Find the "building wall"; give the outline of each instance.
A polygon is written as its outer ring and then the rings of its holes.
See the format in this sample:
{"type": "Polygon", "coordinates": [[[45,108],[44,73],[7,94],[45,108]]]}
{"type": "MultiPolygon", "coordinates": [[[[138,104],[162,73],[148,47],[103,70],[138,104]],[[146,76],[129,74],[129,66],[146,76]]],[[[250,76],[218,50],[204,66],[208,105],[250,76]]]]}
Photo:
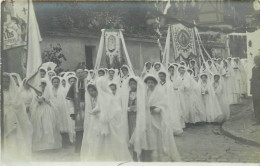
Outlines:
{"type": "MultiPolygon", "coordinates": [[[[49,36],[47,37],[43,37],[43,41],[41,43],[41,51],[49,50],[50,48],[50,44],[56,45],[58,43],[61,45],[63,54],[66,56],[67,60],[62,65],[63,68],[66,69],[74,70],[79,62],[85,62],[85,46],[95,46],[93,61],[94,65],[99,44],[99,37],[94,38],[92,37],[69,37],[53,36],[49,36]]],[[[144,63],[147,61],[159,61],[160,59],[159,55],[160,55],[159,47],[155,41],[143,41],[125,38],[126,45],[127,49],[129,55],[135,71],[139,74],[142,71],[144,63]],[[140,49],[141,51],[142,56],[140,56],[140,49]]],[[[105,62],[103,57],[101,66],[106,68],[105,62]]],[[[122,47],[122,51],[123,53],[123,49],[122,47]]]]}

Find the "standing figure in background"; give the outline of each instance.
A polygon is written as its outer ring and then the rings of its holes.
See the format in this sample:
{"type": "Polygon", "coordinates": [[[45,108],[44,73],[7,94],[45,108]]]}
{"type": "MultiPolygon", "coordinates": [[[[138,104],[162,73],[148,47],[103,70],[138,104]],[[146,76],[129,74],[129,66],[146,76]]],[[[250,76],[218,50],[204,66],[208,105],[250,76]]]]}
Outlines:
{"type": "Polygon", "coordinates": [[[233,99],[233,104],[237,104],[241,102],[242,86],[242,77],[240,69],[238,65],[238,58],[233,58],[233,62],[232,60],[231,64],[233,75],[233,81],[232,85],[233,91],[232,95],[233,99]]]}
{"type": "Polygon", "coordinates": [[[223,77],[224,91],[224,92],[226,96],[225,98],[226,98],[228,105],[230,105],[232,100],[232,87],[231,89],[232,83],[232,75],[230,67],[229,68],[227,60],[223,60],[222,63],[222,69],[220,71],[221,76],[223,77]]]}
{"type": "Polygon", "coordinates": [[[84,122],[85,100],[85,91],[84,76],[83,69],[77,69],[76,74],[78,80],[76,83],[72,84],[70,88],[66,97],[69,100],[73,101],[74,109],[74,115],[72,115],[72,118],[75,119],[75,130],[76,134],[75,143],[75,151],[76,153],[80,153],[84,129],[83,126],[84,122]]]}
{"type": "Polygon", "coordinates": [[[123,83],[131,74],[130,73],[129,67],[126,65],[122,65],[121,70],[121,87],[123,83]]]}
{"type": "Polygon", "coordinates": [[[196,81],[198,81],[199,77],[198,78],[199,72],[199,68],[195,60],[191,60],[190,63],[190,67],[189,65],[190,68],[193,72],[193,76],[196,81]]]}
{"type": "Polygon", "coordinates": [[[151,70],[152,68],[152,63],[148,61],[148,62],[145,63],[143,70],[141,74],[141,78],[144,78],[146,74],[148,74],[152,72],[151,70]]]}
{"type": "Polygon", "coordinates": [[[255,65],[252,70],[251,89],[250,92],[252,94],[253,100],[254,111],[255,115],[256,125],[260,125],[260,55],[258,55],[254,57],[254,61],[255,65]]]}

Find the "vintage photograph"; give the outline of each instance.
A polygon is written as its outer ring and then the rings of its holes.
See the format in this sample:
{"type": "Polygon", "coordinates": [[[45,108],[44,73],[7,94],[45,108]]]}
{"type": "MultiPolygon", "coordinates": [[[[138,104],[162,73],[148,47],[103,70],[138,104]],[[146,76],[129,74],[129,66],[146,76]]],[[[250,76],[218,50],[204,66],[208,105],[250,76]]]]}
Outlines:
{"type": "Polygon", "coordinates": [[[126,1],[26,0],[3,0],[1,6],[1,163],[18,162],[116,162],[120,163],[137,162],[151,162],[260,163],[260,0],[132,0],[126,1]]]}

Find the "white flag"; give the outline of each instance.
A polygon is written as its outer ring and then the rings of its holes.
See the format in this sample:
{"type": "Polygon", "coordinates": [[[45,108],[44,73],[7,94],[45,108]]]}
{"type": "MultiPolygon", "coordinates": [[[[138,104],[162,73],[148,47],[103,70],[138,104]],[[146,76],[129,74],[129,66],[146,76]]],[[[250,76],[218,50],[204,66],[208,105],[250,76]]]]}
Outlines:
{"type": "Polygon", "coordinates": [[[41,91],[40,88],[40,78],[39,69],[42,63],[42,61],[40,49],[40,41],[42,40],[39,29],[36,17],[34,11],[32,0],[29,0],[29,24],[28,29],[29,27],[28,34],[28,48],[27,65],[26,78],[28,82],[29,85],[35,90],[39,92],[41,91]]]}

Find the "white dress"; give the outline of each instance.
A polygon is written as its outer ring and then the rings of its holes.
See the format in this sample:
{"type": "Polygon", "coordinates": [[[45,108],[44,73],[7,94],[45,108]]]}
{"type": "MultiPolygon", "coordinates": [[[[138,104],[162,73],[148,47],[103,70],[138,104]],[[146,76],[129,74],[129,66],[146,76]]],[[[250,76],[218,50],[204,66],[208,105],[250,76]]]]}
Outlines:
{"type": "Polygon", "coordinates": [[[176,81],[174,87],[176,88],[179,95],[181,108],[182,113],[181,114],[183,119],[185,123],[188,123],[189,121],[189,113],[191,109],[191,103],[186,101],[189,101],[190,95],[190,89],[191,91],[190,83],[187,76],[187,74],[186,72],[183,76],[179,75],[178,76],[176,79],[176,81]]]}
{"type": "Polygon", "coordinates": [[[58,149],[62,147],[61,140],[60,129],[55,112],[54,103],[50,103],[50,88],[49,90],[47,85],[42,96],[38,96],[35,101],[35,106],[33,110],[31,119],[33,126],[33,151],[47,150],[50,149],[58,149]],[[38,102],[40,101],[41,103],[38,102]]]}
{"type": "Polygon", "coordinates": [[[27,89],[22,89],[21,94],[21,98],[25,108],[25,112],[26,112],[30,120],[31,116],[31,114],[33,110],[32,111],[32,106],[33,100],[36,96],[36,93],[31,89],[25,90],[27,89]],[[27,112],[26,108],[29,108],[29,112],[27,112]]]}
{"type": "Polygon", "coordinates": [[[151,127],[152,125],[151,131],[152,135],[151,136],[153,140],[154,144],[154,149],[152,152],[152,160],[155,161],[180,161],[181,159],[175,143],[174,137],[172,133],[172,127],[171,125],[169,112],[166,109],[167,101],[160,92],[156,86],[155,88],[152,92],[148,88],[147,91],[147,95],[146,97],[147,107],[150,111],[151,117],[151,127]],[[151,110],[150,107],[155,107],[155,109],[151,110]]]}
{"type": "Polygon", "coordinates": [[[141,152],[144,150],[151,150],[147,148],[150,147],[151,142],[148,140],[151,140],[148,134],[146,126],[147,116],[146,118],[145,99],[145,95],[144,84],[143,79],[142,81],[140,77],[130,76],[125,82],[122,87],[121,91],[122,105],[122,121],[127,123],[123,123],[123,130],[125,131],[126,139],[128,143],[129,148],[132,154],[136,153],[137,160],[140,161],[141,157],[141,152]],[[131,78],[137,82],[137,91],[135,92],[130,92],[129,81],[131,78]]]}
{"type": "Polygon", "coordinates": [[[62,88],[61,87],[59,87],[63,85],[59,85],[59,86],[57,89],[53,87],[52,86],[52,91],[50,99],[52,104],[54,104],[53,106],[55,109],[56,116],[59,123],[60,131],[62,133],[70,133],[72,129],[70,123],[70,116],[68,107],[68,103],[65,98],[64,92],[62,92],[62,88]]]}
{"type": "Polygon", "coordinates": [[[161,91],[164,96],[167,96],[167,106],[166,110],[169,111],[169,115],[171,116],[171,120],[173,131],[173,132],[175,135],[179,135],[183,133],[183,125],[181,120],[181,116],[179,114],[178,108],[179,110],[179,108],[175,101],[176,100],[173,90],[173,86],[171,84],[170,80],[166,80],[169,82],[165,82],[163,85],[161,82],[158,84],[159,91],[161,91]]]}
{"type": "Polygon", "coordinates": [[[233,104],[236,104],[240,102],[241,101],[241,97],[240,99],[242,92],[242,78],[240,70],[238,66],[234,61],[232,64],[232,69],[233,75],[232,80],[233,78],[232,83],[232,98],[233,104]]]}
{"type": "Polygon", "coordinates": [[[223,78],[222,80],[223,82],[223,88],[224,88],[223,92],[225,95],[225,97],[227,101],[228,105],[230,105],[232,100],[231,98],[232,96],[232,87],[231,89],[232,83],[232,78],[229,67],[227,67],[223,68],[225,67],[222,68],[220,73],[223,78]]]}
{"type": "Polygon", "coordinates": [[[217,98],[221,108],[223,115],[223,120],[225,121],[229,119],[230,115],[230,110],[228,101],[226,97],[226,94],[224,92],[224,87],[223,80],[220,77],[221,81],[220,79],[218,82],[213,81],[212,85],[217,98]]]}
{"type": "MultiPolygon", "coordinates": [[[[84,122],[84,134],[82,143],[81,156],[81,161],[130,161],[132,160],[125,137],[121,127],[122,114],[121,109],[121,103],[118,97],[113,96],[111,91],[109,88],[105,76],[98,78],[97,82],[98,96],[97,101],[95,107],[89,95],[85,95],[88,99],[88,103],[92,103],[92,107],[89,107],[89,111],[84,113],[87,114],[91,113],[90,122],[84,122]],[[93,111],[98,113],[96,115],[92,115],[93,111]]],[[[84,117],[89,116],[88,114],[84,117]]]]}
{"type": "Polygon", "coordinates": [[[4,149],[3,156],[6,161],[30,161],[31,157],[32,143],[32,125],[27,115],[24,110],[25,110],[25,108],[21,102],[20,94],[16,93],[13,91],[14,86],[10,86],[9,90],[7,91],[3,90],[4,96],[4,149]]]}
{"type": "Polygon", "coordinates": [[[204,82],[203,83],[200,79],[199,83],[201,92],[201,95],[205,109],[206,118],[206,122],[222,122],[223,120],[223,114],[221,110],[220,106],[214,91],[210,83],[204,82]]]}

